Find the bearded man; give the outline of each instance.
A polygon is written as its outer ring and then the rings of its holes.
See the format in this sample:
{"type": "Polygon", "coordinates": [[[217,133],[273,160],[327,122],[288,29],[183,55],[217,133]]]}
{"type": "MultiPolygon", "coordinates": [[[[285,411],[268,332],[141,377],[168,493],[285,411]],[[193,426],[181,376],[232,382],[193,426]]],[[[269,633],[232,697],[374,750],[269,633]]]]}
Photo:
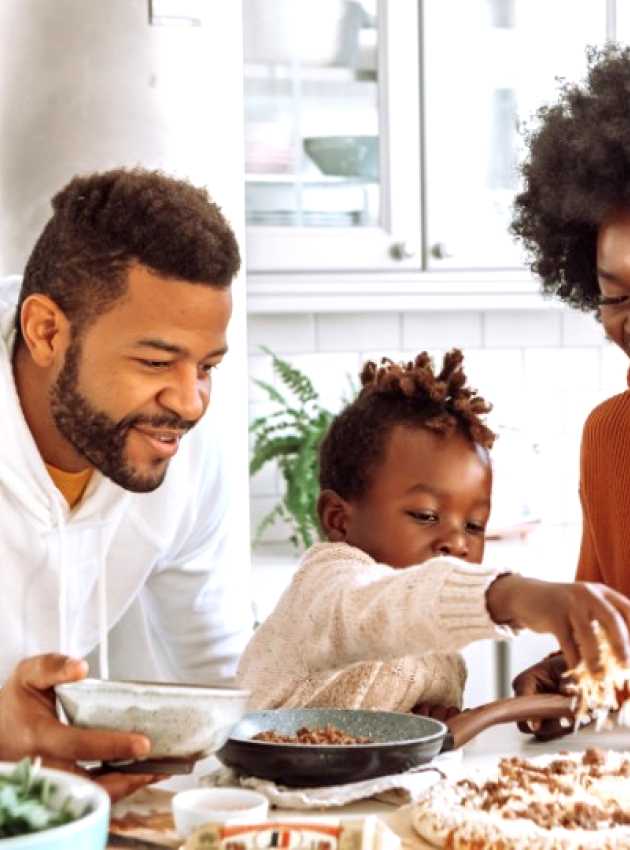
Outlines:
{"type": "MultiPolygon", "coordinates": [[[[54,764],[75,769],[76,761],[126,759],[148,754],[151,742],[141,736],[79,730],[61,724],[55,715],[53,686],[86,676],[85,656],[98,651],[102,676],[111,660],[112,676],[218,684],[232,677],[241,651],[250,634],[250,610],[238,564],[228,561],[227,496],[212,415],[204,416],[210,400],[212,373],[226,354],[226,331],[231,312],[230,284],[240,265],[238,246],[229,225],[204,191],[156,172],[120,170],[75,178],[53,198],[53,213],[28,260],[21,286],[11,281],[0,287],[0,406],[3,421],[0,448],[0,546],[3,582],[0,602],[0,760],[38,753],[54,764]]],[[[100,779],[115,797],[129,791],[148,779],[111,774],[100,779]]]]}

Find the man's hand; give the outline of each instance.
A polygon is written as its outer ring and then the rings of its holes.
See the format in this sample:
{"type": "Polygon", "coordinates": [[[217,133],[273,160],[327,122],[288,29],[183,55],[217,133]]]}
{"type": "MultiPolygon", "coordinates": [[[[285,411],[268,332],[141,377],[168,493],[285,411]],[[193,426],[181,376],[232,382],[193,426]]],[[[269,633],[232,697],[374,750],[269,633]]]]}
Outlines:
{"type": "Polygon", "coordinates": [[[486,598],[489,614],[495,622],[528,628],[536,632],[555,634],[570,670],[574,668],[582,658],[590,670],[596,672],[599,662],[599,650],[595,634],[591,624],[593,620],[598,621],[606,635],[613,651],[621,663],[628,663],[630,654],[630,599],[602,584],[586,582],[564,583],[547,582],[508,574],[498,577],[488,588],[486,598]]]}
{"type": "MultiPolygon", "coordinates": [[[[126,760],[146,756],[150,751],[150,741],[143,735],[81,729],[62,724],[56,716],[54,685],[80,680],[87,674],[87,662],[55,654],[47,654],[26,659],[19,663],[0,691],[0,760],[18,760],[26,756],[41,756],[45,764],[62,769],[86,774],[77,767],[76,761],[126,760]]],[[[152,775],[101,774],[97,781],[115,798],[122,797],[147,784],[157,780],[152,775]]]]}
{"type": "MultiPolygon", "coordinates": [[[[564,675],[567,669],[566,662],[562,653],[554,653],[517,675],[513,681],[512,686],[516,696],[525,696],[552,693],[569,693],[567,686],[571,683],[564,675]]],[[[571,733],[573,729],[573,723],[564,723],[559,719],[523,721],[517,724],[520,731],[526,733],[534,733],[537,739],[545,741],[571,733]]]]}

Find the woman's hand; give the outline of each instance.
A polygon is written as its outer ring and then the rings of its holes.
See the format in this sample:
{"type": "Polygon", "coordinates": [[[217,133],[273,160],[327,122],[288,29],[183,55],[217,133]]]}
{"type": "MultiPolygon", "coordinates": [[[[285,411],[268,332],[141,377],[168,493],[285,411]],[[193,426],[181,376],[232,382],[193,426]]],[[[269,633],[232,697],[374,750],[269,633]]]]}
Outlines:
{"type": "Polygon", "coordinates": [[[490,615],[495,622],[555,635],[563,652],[568,669],[573,669],[582,658],[590,670],[596,672],[599,664],[599,648],[591,622],[597,620],[606,635],[613,651],[621,664],[628,664],[630,656],[630,601],[623,595],[602,584],[586,582],[565,583],[547,582],[510,574],[498,577],[489,587],[486,596],[487,607],[490,615]]]}
{"type": "MultiPolygon", "coordinates": [[[[530,696],[540,694],[558,693],[567,694],[571,692],[567,689],[571,682],[565,675],[567,668],[566,662],[562,653],[553,653],[517,675],[513,681],[512,686],[516,696],[530,696]]],[[[536,738],[543,741],[550,740],[573,732],[573,723],[553,718],[551,719],[523,721],[518,723],[519,730],[524,733],[535,734],[536,738]]]]}

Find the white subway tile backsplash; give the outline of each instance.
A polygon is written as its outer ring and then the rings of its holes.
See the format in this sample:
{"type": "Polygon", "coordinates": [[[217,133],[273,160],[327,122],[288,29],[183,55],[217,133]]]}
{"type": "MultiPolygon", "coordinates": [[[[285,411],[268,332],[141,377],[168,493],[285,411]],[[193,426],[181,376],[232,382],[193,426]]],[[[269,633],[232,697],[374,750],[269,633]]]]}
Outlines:
{"type": "Polygon", "coordinates": [[[248,317],[248,342],[250,354],[261,354],[260,346],[265,346],[271,349],[274,353],[282,355],[295,352],[310,352],[315,350],[315,317],[310,314],[288,314],[252,315],[248,317]]]}
{"type": "Polygon", "coordinates": [[[270,496],[277,496],[281,493],[280,475],[276,461],[268,461],[250,480],[250,492],[253,497],[270,496]]]}
{"type": "MultiPolygon", "coordinates": [[[[266,496],[274,496],[281,492],[280,480],[279,479],[280,475],[276,461],[274,460],[266,463],[254,476],[250,478],[250,492],[253,497],[266,496]]],[[[261,402],[249,405],[249,415],[250,423],[259,417],[266,417],[275,410],[274,406],[268,402],[261,402]]],[[[251,432],[249,436],[250,452],[250,457],[252,452],[255,438],[251,432]]]]}
{"type": "Polygon", "coordinates": [[[522,425],[524,407],[526,403],[523,393],[522,386],[524,375],[522,350],[516,348],[506,348],[502,349],[472,349],[464,351],[464,367],[469,383],[483,397],[493,405],[493,409],[489,416],[488,421],[491,427],[496,428],[500,426],[520,429],[522,425]]]}
{"type": "MultiPolygon", "coordinates": [[[[278,497],[274,496],[262,496],[251,500],[250,513],[251,535],[253,540],[255,538],[260,524],[267,515],[274,509],[278,502],[278,497]]],[[[280,519],[276,519],[273,524],[266,528],[259,538],[259,542],[264,543],[279,542],[289,540],[291,533],[291,528],[288,522],[280,519]]]]}
{"type": "Polygon", "coordinates": [[[473,311],[433,312],[426,312],[403,313],[402,326],[402,345],[405,350],[419,352],[423,350],[477,347],[482,346],[482,313],[473,311]]]}
{"type": "Polygon", "coordinates": [[[601,363],[602,369],[601,379],[602,395],[602,399],[624,392],[628,387],[628,371],[630,363],[626,354],[615,344],[611,342],[606,342],[602,351],[602,359],[601,363]]]}
{"type": "Polygon", "coordinates": [[[365,350],[360,352],[359,357],[359,369],[361,369],[365,362],[372,361],[380,365],[381,358],[386,357],[395,362],[402,362],[413,358],[416,354],[411,354],[396,348],[385,349],[365,350]]]}
{"type": "Polygon", "coordinates": [[[251,403],[267,400],[269,396],[264,389],[257,385],[254,381],[259,380],[275,387],[276,379],[272,366],[272,359],[269,355],[263,354],[250,354],[248,358],[249,386],[249,399],[251,403]]]}
{"type": "Polygon", "coordinates": [[[548,441],[541,451],[541,475],[538,484],[538,498],[543,519],[550,524],[580,523],[581,509],[579,499],[579,452],[575,441],[567,442],[563,437],[555,441],[548,441]]]}
{"type": "Polygon", "coordinates": [[[378,314],[374,313],[356,314],[320,314],[316,318],[317,349],[322,352],[347,352],[349,348],[358,351],[367,349],[374,350],[382,350],[384,354],[389,349],[399,348],[401,343],[399,314],[395,313],[378,314]]]}
{"type": "Polygon", "coordinates": [[[561,312],[556,310],[540,311],[535,310],[513,311],[496,310],[484,313],[484,333],[483,346],[490,348],[549,346],[560,346],[562,342],[562,333],[561,312]]]}
{"type": "Polygon", "coordinates": [[[320,404],[336,413],[352,396],[351,381],[356,384],[359,367],[359,353],[317,353],[295,355],[290,358],[290,362],[309,377],[320,397],[320,404]]]}
{"type": "Polygon", "coordinates": [[[596,348],[532,348],[524,351],[525,378],[524,390],[530,402],[525,411],[528,431],[540,442],[563,435],[580,434],[584,419],[588,412],[600,399],[600,350],[596,348]]]}
{"type": "Polygon", "coordinates": [[[604,332],[601,324],[592,313],[585,313],[576,309],[567,309],[561,312],[562,322],[562,342],[564,346],[601,346],[604,338],[604,332]]]}
{"type": "MultiPolygon", "coordinates": [[[[579,472],[579,447],[584,419],[597,403],[627,388],[628,357],[614,345],[605,341],[602,327],[591,315],[572,310],[427,312],[374,314],[260,315],[249,317],[250,374],[283,390],[272,373],[270,359],[257,348],[263,343],[308,375],[321,395],[321,404],[336,412],[351,395],[351,379],[358,388],[358,372],[364,361],[387,356],[396,361],[412,359],[419,350],[428,349],[439,367],[444,351],[453,346],[463,347],[468,381],[495,406],[488,419],[490,426],[500,431],[501,437],[495,448],[495,505],[492,516],[501,524],[525,508],[549,523],[580,524],[580,510],[577,492],[579,472]]],[[[252,480],[252,526],[274,506],[282,489],[282,478],[275,465],[269,465],[252,480]]],[[[251,416],[271,409],[261,388],[250,386],[251,416]]],[[[286,540],[289,532],[286,523],[277,523],[263,535],[266,541],[286,540]]]]}

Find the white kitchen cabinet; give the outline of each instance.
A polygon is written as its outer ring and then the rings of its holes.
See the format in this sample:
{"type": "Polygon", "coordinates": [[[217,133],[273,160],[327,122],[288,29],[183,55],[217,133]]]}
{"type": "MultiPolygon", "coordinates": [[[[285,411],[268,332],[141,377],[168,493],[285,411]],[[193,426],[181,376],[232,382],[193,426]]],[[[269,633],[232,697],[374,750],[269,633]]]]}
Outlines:
{"type": "Polygon", "coordinates": [[[540,106],[557,99],[559,77],[575,82],[585,75],[587,45],[604,43],[607,32],[607,0],[425,0],[423,22],[424,164],[426,259],[428,269],[517,267],[525,264],[523,254],[509,233],[513,199],[521,184],[518,165],[523,153],[523,132],[540,106]]]}
{"type": "Polygon", "coordinates": [[[485,295],[484,307],[505,307],[508,293],[515,308],[540,307],[536,285],[508,231],[512,200],[519,186],[518,159],[522,152],[521,129],[539,106],[556,98],[559,78],[580,79],[586,66],[586,46],[628,35],[630,16],[616,0],[320,0],[244,0],[246,193],[249,312],[271,312],[332,310],[373,309],[445,308],[444,298],[485,295]]]}
{"type": "Polygon", "coordinates": [[[418,0],[281,0],[244,0],[244,60],[247,240],[249,271],[255,271],[419,269],[420,253],[418,15],[418,0]]]}

